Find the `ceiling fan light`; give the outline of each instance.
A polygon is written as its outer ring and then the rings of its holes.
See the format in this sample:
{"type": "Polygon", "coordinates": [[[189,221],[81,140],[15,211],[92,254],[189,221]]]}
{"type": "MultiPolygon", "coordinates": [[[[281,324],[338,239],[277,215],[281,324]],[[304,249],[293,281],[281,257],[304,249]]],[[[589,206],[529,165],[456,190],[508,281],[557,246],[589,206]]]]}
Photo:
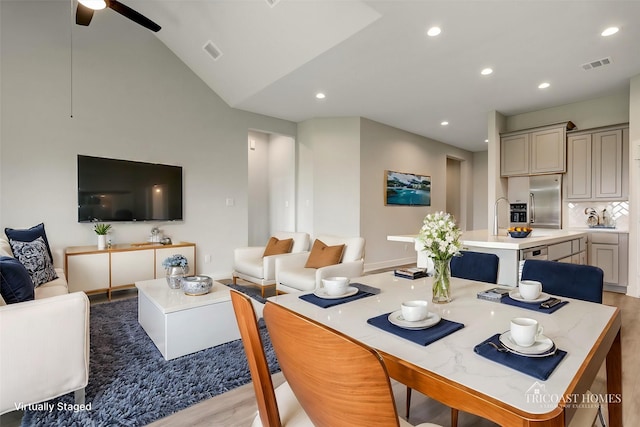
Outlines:
{"type": "Polygon", "coordinates": [[[93,10],[100,10],[105,8],[107,4],[105,0],[78,0],[79,3],[93,10]]]}

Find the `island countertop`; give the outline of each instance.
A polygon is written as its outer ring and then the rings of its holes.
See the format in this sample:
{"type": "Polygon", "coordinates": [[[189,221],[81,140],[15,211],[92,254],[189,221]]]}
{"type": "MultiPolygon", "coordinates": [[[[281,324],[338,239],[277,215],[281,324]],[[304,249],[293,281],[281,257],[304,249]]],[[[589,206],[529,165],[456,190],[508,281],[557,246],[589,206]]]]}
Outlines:
{"type": "MultiPolygon", "coordinates": [[[[508,249],[517,250],[556,243],[579,238],[586,237],[588,233],[586,230],[562,230],[540,229],[534,229],[528,237],[524,238],[513,238],[508,235],[506,229],[501,229],[496,237],[488,230],[474,230],[463,232],[461,242],[463,246],[482,247],[496,249],[508,249]]],[[[387,240],[394,241],[413,243],[418,235],[403,235],[387,236],[387,240]]]]}
{"type": "Polygon", "coordinates": [[[468,246],[501,249],[507,249],[520,250],[538,246],[551,244],[579,238],[586,237],[588,233],[586,231],[572,230],[564,230],[534,229],[528,237],[522,238],[513,238],[508,235],[506,230],[501,229],[496,237],[488,230],[475,230],[463,232],[461,239],[463,246],[468,246]]]}

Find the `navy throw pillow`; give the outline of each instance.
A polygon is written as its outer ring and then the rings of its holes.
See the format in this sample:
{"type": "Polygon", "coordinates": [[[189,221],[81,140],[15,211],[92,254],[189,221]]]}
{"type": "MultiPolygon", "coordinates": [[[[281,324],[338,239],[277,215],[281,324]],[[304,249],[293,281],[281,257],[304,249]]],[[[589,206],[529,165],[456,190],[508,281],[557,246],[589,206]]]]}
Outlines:
{"type": "Polygon", "coordinates": [[[50,261],[53,263],[53,257],[50,248],[46,235],[44,226],[43,222],[28,229],[19,229],[5,228],[5,233],[8,239],[21,242],[31,242],[35,240],[39,237],[42,237],[46,246],[50,261]]]}
{"type": "Polygon", "coordinates": [[[0,293],[7,304],[17,303],[25,301],[34,300],[34,286],[30,276],[25,267],[16,259],[11,257],[0,256],[0,293]]]}

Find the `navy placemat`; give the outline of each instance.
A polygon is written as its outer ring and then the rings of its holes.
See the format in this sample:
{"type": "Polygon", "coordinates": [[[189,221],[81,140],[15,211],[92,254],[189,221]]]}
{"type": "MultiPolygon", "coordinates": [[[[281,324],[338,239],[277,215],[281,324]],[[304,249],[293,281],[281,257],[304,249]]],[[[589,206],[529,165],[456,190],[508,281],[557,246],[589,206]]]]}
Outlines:
{"type": "Polygon", "coordinates": [[[535,311],[542,313],[550,314],[558,310],[564,306],[570,302],[568,301],[564,301],[550,308],[544,308],[540,307],[541,302],[535,303],[528,303],[512,299],[509,295],[502,298],[501,303],[519,307],[535,311]]]}
{"type": "Polygon", "coordinates": [[[439,323],[427,329],[413,330],[402,328],[392,324],[387,317],[392,313],[387,313],[382,315],[371,318],[366,322],[381,329],[411,341],[420,345],[426,346],[464,327],[462,323],[442,319],[439,323]]]}
{"type": "Polygon", "coordinates": [[[363,298],[371,296],[380,292],[379,288],[374,288],[367,285],[357,283],[353,283],[348,285],[358,288],[358,292],[356,294],[343,298],[331,299],[321,298],[312,293],[301,295],[299,298],[323,308],[327,308],[346,303],[363,298]]]}
{"type": "Polygon", "coordinates": [[[499,338],[501,334],[496,334],[474,347],[474,352],[490,360],[501,364],[540,380],[547,380],[552,373],[568,352],[558,349],[554,354],[547,357],[531,357],[523,356],[509,352],[503,352],[499,351],[487,342],[492,342],[502,348],[499,338]]]}

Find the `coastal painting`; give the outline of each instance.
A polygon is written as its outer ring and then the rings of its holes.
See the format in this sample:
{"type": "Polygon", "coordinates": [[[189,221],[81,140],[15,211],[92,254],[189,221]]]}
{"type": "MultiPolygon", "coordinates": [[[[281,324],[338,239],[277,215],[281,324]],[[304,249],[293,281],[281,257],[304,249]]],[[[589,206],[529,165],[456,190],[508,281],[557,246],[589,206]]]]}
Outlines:
{"type": "Polygon", "coordinates": [[[408,206],[431,206],[431,176],[385,170],[385,205],[408,206]]]}

